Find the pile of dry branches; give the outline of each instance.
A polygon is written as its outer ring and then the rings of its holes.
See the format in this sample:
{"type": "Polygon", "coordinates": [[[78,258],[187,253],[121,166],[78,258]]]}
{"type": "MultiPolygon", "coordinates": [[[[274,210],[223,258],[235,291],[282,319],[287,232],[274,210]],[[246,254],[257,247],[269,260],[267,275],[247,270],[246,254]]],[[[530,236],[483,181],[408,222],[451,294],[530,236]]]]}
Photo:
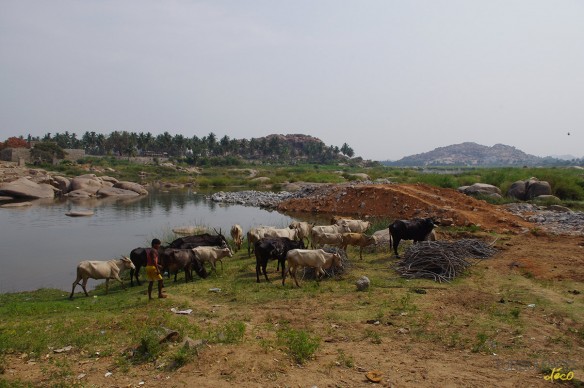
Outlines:
{"type": "Polygon", "coordinates": [[[404,254],[404,258],[396,264],[395,269],[402,276],[408,278],[429,278],[441,283],[450,281],[460,274],[468,267],[476,263],[469,260],[476,259],[483,259],[491,257],[496,253],[496,249],[490,245],[479,240],[471,239],[463,239],[456,241],[426,241],[411,245],[404,254]]]}

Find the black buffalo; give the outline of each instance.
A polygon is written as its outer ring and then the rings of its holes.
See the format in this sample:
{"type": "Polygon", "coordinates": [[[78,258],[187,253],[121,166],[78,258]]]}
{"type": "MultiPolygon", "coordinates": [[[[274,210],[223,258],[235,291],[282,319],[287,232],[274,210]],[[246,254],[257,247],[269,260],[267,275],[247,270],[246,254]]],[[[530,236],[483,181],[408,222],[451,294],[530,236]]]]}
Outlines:
{"type": "Polygon", "coordinates": [[[262,270],[267,282],[269,281],[266,270],[268,261],[274,259],[278,260],[278,264],[282,267],[282,278],[284,278],[285,270],[285,261],[287,252],[292,249],[305,249],[304,241],[297,241],[284,237],[266,237],[258,240],[254,243],[254,251],[256,258],[256,274],[257,282],[260,283],[260,269],[262,270]]]}
{"type": "Polygon", "coordinates": [[[416,218],[412,220],[397,220],[389,225],[390,243],[390,249],[393,247],[396,257],[399,257],[397,249],[401,240],[413,240],[414,242],[424,241],[426,238],[432,231],[435,226],[435,224],[432,218],[416,218]]]}
{"type": "Polygon", "coordinates": [[[169,248],[182,249],[190,249],[202,246],[223,246],[227,247],[228,245],[227,241],[224,235],[219,231],[216,235],[212,235],[208,233],[201,234],[182,237],[175,240],[171,242],[168,246],[169,248]]]}
{"type": "MultiPolygon", "coordinates": [[[[130,270],[130,283],[132,287],[134,284],[133,280],[135,278],[138,285],[142,285],[139,279],[139,273],[141,268],[147,266],[147,254],[146,250],[152,248],[134,248],[130,254],[130,258],[136,268],[130,270]]],[[[169,266],[174,268],[174,255],[170,255],[173,250],[168,248],[160,247],[158,251],[159,255],[159,263],[164,269],[168,270],[169,266]]],[[[185,274],[186,280],[192,279],[192,274],[190,271],[191,267],[202,278],[207,278],[207,272],[198,260],[194,259],[188,268],[188,275],[185,269],[185,274]]],[[[175,282],[176,280],[176,269],[175,276],[175,282]]],[[[193,257],[195,255],[189,255],[193,257]]],[[[180,268],[186,267],[184,266],[180,268]]]]}
{"type": "Polygon", "coordinates": [[[159,252],[161,264],[165,272],[167,272],[169,277],[174,273],[174,282],[176,282],[178,272],[182,269],[185,273],[185,282],[192,281],[193,279],[192,272],[193,268],[197,274],[203,279],[207,277],[208,275],[203,265],[196,257],[192,249],[179,249],[165,248],[159,252]]]}

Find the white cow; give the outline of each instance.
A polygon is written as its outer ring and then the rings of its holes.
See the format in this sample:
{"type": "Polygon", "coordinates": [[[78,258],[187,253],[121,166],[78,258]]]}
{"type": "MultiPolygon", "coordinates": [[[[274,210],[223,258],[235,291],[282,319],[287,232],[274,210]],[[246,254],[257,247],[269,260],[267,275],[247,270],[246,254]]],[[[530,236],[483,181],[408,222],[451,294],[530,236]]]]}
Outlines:
{"type": "Polygon", "coordinates": [[[86,285],[89,278],[96,279],[106,279],[106,295],[108,292],[110,279],[114,279],[120,282],[125,289],[122,279],[119,276],[120,272],[126,269],[135,269],[135,266],[129,258],[123,256],[123,259],[114,259],[107,261],[81,261],[77,267],[77,279],[73,282],[72,291],[69,298],[73,298],[75,288],[83,278],[82,287],[87,297],[89,295],[86,289],[86,285]]]}
{"type": "Polygon", "coordinates": [[[336,222],[337,225],[347,225],[352,233],[362,233],[364,232],[371,227],[371,222],[367,221],[364,221],[356,219],[338,219],[336,222]]]}
{"type": "Polygon", "coordinates": [[[284,228],[268,228],[263,231],[264,232],[262,237],[279,237],[279,238],[283,237],[288,238],[291,240],[297,240],[298,238],[298,232],[296,229],[284,228]]]}
{"type": "Polygon", "coordinates": [[[223,270],[222,258],[227,257],[232,257],[232,251],[227,247],[221,248],[223,247],[202,246],[191,249],[194,253],[196,259],[200,261],[202,265],[205,262],[209,262],[214,270],[216,271],[216,266],[215,264],[218,260],[221,264],[222,270],[223,270]]]}
{"type": "MultiPolygon", "coordinates": [[[[288,263],[288,271],[294,279],[297,286],[300,287],[297,280],[296,275],[297,269],[300,267],[310,267],[314,268],[318,279],[325,274],[324,270],[334,266],[342,267],[341,256],[337,253],[328,253],[321,249],[312,250],[300,249],[293,249],[287,252],[286,258],[288,263]]],[[[286,273],[281,281],[284,286],[285,284],[286,273]]]]}
{"type": "Polygon", "coordinates": [[[237,250],[241,249],[241,247],[243,239],[243,231],[241,226],[237,224],[234,224],[231,229],[230,232],[232,238],[234,242],[236,249],[237,250]]]}
{"type": "Polygon", "coordinates": [[[275,228],[268,226],[259,226],[257,227],[253,227],[247,232],[248,246],[248,256],[251,256],[251,251],[252,249],[253,251],[255,242],[264,237],[266,230],[275,228]]]}
{"type": "Polygon", "coordinates": [[[318,225],[312,227],[311,236],[311,245],[314,249],[316,247],[315,240],[319,241],[320,237],[325,233],[333,234],[346,233],[352,232],[346,223],[342,225],[318,225]]]}
{"type": "Polygon", "coordinates": [[[315,248],[321,247],[323,245],[328,245],[340,247],[342,246],[342,233],[323,233],[321,234],[314,234],[312,240],[312,246],[315,248]]]}
{"type": "Polygon", "coordinates": [[[306,240],[307,247],[311,235],[312,227],[315,225],[308,222],[293,221],[289,226],[290,229],[296,229],[298,232],[298,238],[303,241],[304,241],[305,238],[306,240]]]}

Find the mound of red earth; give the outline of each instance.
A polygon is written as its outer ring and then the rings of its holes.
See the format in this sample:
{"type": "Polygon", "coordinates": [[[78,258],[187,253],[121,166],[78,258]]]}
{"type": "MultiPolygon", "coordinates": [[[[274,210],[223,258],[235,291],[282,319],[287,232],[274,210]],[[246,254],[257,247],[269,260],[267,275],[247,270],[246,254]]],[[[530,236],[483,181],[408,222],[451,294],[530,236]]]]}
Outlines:
{"type": "Polygon", "coordinates": [[[408,219],[416,217],[433,217],[444,225],[463,226],[479,226],[482,230],[503,233],[519,233],[533,226],[529,223],[511,213],[501,206],[490,204],[483,200],[479,200],[461,193],[453,189],[446,189],[423,184],[347,184],[345,185],[324,185],[317,187],[313,193],[307,197],[289,199],[279,204],[278,210],[282,212],[306,212],[367,218],[408,219]]]}

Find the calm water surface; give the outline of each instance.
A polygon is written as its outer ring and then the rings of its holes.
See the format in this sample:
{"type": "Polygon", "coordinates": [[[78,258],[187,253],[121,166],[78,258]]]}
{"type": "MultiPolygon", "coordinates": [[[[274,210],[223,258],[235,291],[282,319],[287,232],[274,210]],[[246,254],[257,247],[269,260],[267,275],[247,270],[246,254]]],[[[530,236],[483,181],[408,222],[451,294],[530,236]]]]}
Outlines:
{"type": "MultiPolygon", "coordinates": [[[[0,293],[27,291],[42,288],[55,288],[70,292],[72,283],[75,279],[77,262],[87,259],[107,260],[129,254],[133,248],[147,246],[152,238],[157,237],[164,241],[175,237],[171,230],[178,226],[201,225],[220,229],[229,238],[229,228],[235,223],[240,224],[245,232],[252,226],[261,225],[287,226],[293,218],[286,215],[253,207],[220,204],[207,200],[205,196],[187,189],[152,192],[147,196],[129,199],[106,199],[76,200],[63,199],[47,200],[36,200],[32,206],[24,208],[0,208],[1,253],[0,293]],[[90,217],[68,217],[64,213],[91,209],[95,214],[90,217]]],[[[104,281],[89,280],[90,288],[104,281]]]]}

